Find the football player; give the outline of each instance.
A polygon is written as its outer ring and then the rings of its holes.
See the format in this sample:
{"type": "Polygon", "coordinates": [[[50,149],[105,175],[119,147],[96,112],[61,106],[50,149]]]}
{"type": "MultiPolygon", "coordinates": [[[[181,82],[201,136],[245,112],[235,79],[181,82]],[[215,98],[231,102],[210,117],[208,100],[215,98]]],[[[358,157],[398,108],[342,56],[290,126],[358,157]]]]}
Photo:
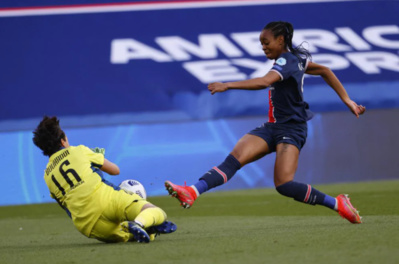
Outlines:
{"type": "Polygon", "coordinates": [[[104,150],[97,147],[94,151],[83,145],[75,146],[70,146],[68,139],[64,132],[60,127],[58,118],[45,116],[33,133],[33,141],[36,146],[41,149],[44,155],[50,158],[45,170],[44,178],[51,195],[72,219],[75,226],[82,234],[90,238],[94,238],[104,242],[121,242],[134,241],[147,243],[154,239],[155,235],[159,233],[170,233],[176,231],[176,224],[166,220],[166,213],[160,208],[155,206],[136,194],[129,194],[103,179],[102,171],[112,175],[119,175],[119,167],[104,157],[104,150]]]}
{"type": "Polygon", "coordinates": [[[362,222],[359,213],[352,205],[347,195],[342,194],[336,197],[330,196],[314,188],[308,184],[299,182],[294,180],[295,173],[298,165],[299,154],[306,141],[307,133],[307,121],[311,119],[313,115],[303,97],[303,88],[304,74],[321,76],[325,81],[338,95],[351,112],[357,117],[365,112],[366,108],[351,100],[343,86],[331,70],[310,60],[310,53],[302,46],[294,47],[292,41],[294,30],[290,23],[281,21],[266,24],[260,35],[260,43],[267,58],[275,61],[273,67],[265,76],[242,81],[222,83],[218,82],[209,84],[208,89],[212,94],[224,92],[231,89],[256,90],[269,88],[269,112],[268,121],[251,131],[240,139],[233,150],[219,166],[215,166],[200,178],[198,182],[191,186],[180,186],[168,181],[164,182],[169,194],[178,199],[184,208],[191,207],[200,194],[225,183],[232,178],[237,171],[244,166],[274,152],[276,153],[274,173],[274,183],[277,191],[282,195],[292,198],[297,201],[313,205],[323,205],[336,211],[343,217],[352,223],[358,224],[362,222]]]}

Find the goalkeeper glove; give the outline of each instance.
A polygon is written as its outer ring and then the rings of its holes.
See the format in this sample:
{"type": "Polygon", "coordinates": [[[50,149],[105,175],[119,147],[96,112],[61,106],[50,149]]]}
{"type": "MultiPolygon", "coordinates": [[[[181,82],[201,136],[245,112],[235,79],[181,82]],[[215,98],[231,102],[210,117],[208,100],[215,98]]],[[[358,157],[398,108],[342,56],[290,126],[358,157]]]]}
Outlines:
{"type": "Polygon", "coordinates": [[[91,148],[91,149],[93,152],[103,154],[101,155],[105,156],[105,150],[106,149],[97,147],[95,148],[91,148]]]}

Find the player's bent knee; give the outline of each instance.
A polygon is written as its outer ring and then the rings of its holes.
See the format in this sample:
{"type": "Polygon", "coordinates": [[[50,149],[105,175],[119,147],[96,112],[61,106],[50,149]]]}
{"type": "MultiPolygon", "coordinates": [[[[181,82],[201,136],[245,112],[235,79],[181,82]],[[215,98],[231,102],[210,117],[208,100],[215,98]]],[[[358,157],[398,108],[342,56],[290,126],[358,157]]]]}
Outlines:
{"type": "Polygon", "coordinates": [[[163,217],[166,221],[167,216],[166,212],[162,209],[150,203],[146,204],[142,207],[141,212],[147,209],[153,208],[158,210],[163,216],[163,217]]]}
{"type": "Polygon", "coordinates": [[[142,208],[141,207],[141,211],[142,211],[149,208],[154,208],[158,207],[154,205],[148,202],[149,203],[144,204],[142,208]]]}

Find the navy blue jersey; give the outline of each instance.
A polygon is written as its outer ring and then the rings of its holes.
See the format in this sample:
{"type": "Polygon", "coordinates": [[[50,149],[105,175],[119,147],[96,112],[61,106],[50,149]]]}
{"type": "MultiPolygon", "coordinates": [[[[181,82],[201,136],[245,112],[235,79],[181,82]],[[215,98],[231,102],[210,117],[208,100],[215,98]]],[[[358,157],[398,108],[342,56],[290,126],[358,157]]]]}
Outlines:
{"type": "Polygon", "coordinates": [[[271,70],[276,72],[280,75],[281,79],[280,81],[273,83],[269,90],[269,123],[305,122],[313,117],[313,113],[309,109],[309,105],[303,100],[303,89],[304,73],[307,67],[308,59],[303,58],[299,58],[290,52],[287,52],[280,55],[280,56],[275,62],[271,70]]]}

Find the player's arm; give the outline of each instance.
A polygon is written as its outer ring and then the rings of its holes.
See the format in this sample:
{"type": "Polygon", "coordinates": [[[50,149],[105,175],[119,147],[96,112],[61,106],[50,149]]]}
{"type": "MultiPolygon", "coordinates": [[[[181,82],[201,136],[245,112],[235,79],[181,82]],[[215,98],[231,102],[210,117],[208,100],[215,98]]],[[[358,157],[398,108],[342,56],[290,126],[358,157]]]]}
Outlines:
{"type": "Polygon", "coordinates": [[[111,175],[119,175],[120,171],[118,166],[112,162],[104,158],[104,162],[101,168],[100,169],[105,172],[111,175]]]}
{"type": "Polygon", "coordinates": [[[335,75],[329,68],[322,65],[316,64],[318,63],[309,62],[305,73],[312,75],[317,75],[321,76],[328,85],[333,88],[340,98],[348,107],[351,111],[357,117],[365,112],[366,108],[362,105],[358,105],[353,101],[350,98],[345,89],[339,80],[335,75]]]}
{"type": "MultiPolygon", "coordinates": [[[[103,171],[109,174],[110,175],[119,175],[120,171],[118,166],[115,164],[111,162],[104,157],[104,161],[103,165],[99,168],[103,171]]],[[[94,148],[90,148],[94,153],[98,153],[102,155],[103,156],[105,156],[105,149],[103,148],[96,147],[94,148]]]]}
{"type": "Polygon", "coordinates": [[[215,82],[208,85],[208,89],[211,93],[212,95],[215,93],[219,92],[223,92],[229,89],[236,89],[253,90],[257,90],[264,89],[268,87],[275,82],[280,81],[281,79],[280,75],[274,71],[269,71],[265,76],[257,78],[255,78],[247,80],[232,82],[220,83],[222,82],[215,82]]]}

